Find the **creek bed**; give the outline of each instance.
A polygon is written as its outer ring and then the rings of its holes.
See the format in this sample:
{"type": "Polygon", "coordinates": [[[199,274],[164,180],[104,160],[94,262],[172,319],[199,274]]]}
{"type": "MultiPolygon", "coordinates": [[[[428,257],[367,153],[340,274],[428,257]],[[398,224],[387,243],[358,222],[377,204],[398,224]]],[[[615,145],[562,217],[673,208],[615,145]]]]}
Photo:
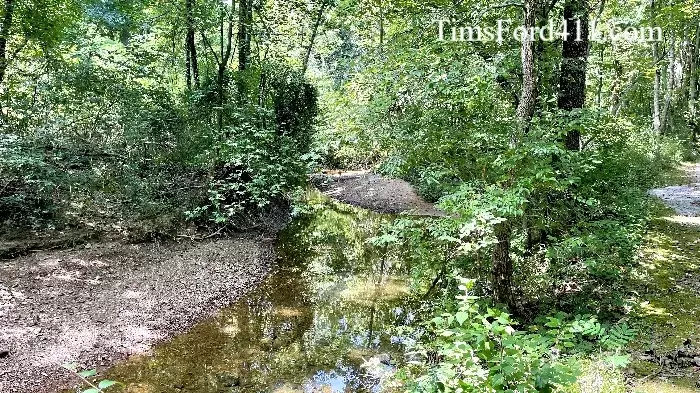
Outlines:
{"type": "Polygon", "coordinates": [[[277,266],[274,273],[254,292],[183,334],[157,346],[148,354],[132,358],[106,371],[101,377],[119,381],[120,385],[111,391],[161,393],[166,392],[377,392],[385,376],[390,374],[401,359],[404,338],[394,335],[395,327],[410,323],[415,317],[410,307],[407,279],[396,271],[367,242],[390,217],[336,203],[314,194],[309,211],[293,221],[279,236],[277,266]]]}

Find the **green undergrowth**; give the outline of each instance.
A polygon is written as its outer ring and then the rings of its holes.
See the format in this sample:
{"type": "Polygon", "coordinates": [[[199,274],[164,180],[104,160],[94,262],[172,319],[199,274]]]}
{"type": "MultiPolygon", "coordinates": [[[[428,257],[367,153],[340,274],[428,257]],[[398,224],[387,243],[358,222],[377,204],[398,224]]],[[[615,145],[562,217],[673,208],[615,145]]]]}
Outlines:
{"type": "Polygon", "coordinates": [[[596,392],[601,393],[635,392],[644,393],[682,393],[698,391],[698,377],[693,368],[683,368],[671,365],[660,366],[658,361],[643,360],[645,352],[652,351],[653,356],[666,356],[684,347],[689,339],[693,349],[700,348],[700,331],[697,324],[700,319],[700,232],[700,225],[689,225],[674,221],[675,212],[659,203],[655,204],[652,214],[655,218],[650,221],[639,256],[639,266],[635,271],[631,282],[630,315],[638,333],[634,341],[630,343],[628,350],[633,356],[633,362],[623,371],[611,369],[603,362],[594,358],[581,362],[581,373],[576,384],[570,391],[578,393],[596,392]]]}
{"type": "Polygon", "coordinates": [[[631,343],[630,350],[637,355],[630,367],[635,392],[675,392],[680,393],[697,391],[698,375],[690,368],[681,368],[671,365],[661,367],[657,362],[638,359],[646,351],[653,351],[654,356],[666,356],[681,348],[689,341],[693,349],[699,348],[700,338],[699,322],[700,314],[700,226],[679,222],[673,210],[659,204],[655,212],[656,218],[650,222],[642,250],[640,252],[640,264],[634,275],[632,305],[632,312],[640,328],[640,333],[635,341],[631,343]]]}
{"type": "Polygon", "coordinates": [[[680,346],[688,339],[696,343],[700,340],[700,332],[698,328],[698,319],[700,315],[700,279],[697,275],[700,269],[700,226],[690,226],[667,221],[662,217],[652,222],[641,257],[641,265],[636,278],[637,291],[636,308],[641,320],[649,329],[648,343],[639,342],[640,345],[647,344],[652,345],[657,351],[666,352],[680,346]]]}

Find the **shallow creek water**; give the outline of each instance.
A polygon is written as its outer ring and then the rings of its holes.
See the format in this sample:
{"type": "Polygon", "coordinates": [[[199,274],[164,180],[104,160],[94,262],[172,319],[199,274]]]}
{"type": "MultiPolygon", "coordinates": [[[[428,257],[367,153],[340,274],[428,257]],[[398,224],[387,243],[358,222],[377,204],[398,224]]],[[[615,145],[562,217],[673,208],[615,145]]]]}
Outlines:
{"type": "Polygon", "coordinates": [[[391,264],[365,241],[378,233],[381,223],[392,218],[332,202],[315,194],[312,198],[310,212],[297,218],[281,233],[278,246],[279,258],[275,272],[259,288],[237,303],[221,311],[214,317],[195,326],[188,332],[158,346],[149,354],[133,358],[108,370],[102,377],[122,382],[114,391],[147,393],[182,392],[375,392],[380,389],[383,374],[391,372],[400,357],[402,338],[394,334],[392,328],[408,323],[415,317],[409,307],[407,281],[392,271],[391,264]],[[368,360],[375,363],[375,367],[365,367],[368,360]]]}

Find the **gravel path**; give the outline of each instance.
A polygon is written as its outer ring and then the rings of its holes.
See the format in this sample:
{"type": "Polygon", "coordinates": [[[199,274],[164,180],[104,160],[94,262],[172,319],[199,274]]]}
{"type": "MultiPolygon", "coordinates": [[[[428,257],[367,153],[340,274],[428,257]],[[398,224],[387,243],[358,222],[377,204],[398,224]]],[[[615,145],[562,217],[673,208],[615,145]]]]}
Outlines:
{"type": "Polygon", "coordinates": [[[331,174],[314,175],[313,181],[323,193],[339,201],[381,213],[404,213],[426,216],[445,216],[444,212],[438,209],[432,204],[422,199],[408,182],[398,179],[392,179],[365,171],[354,171],[331,174]]]}
{"type": "Polygon", "coordinates": [[[693,218],[687,222],[692,223],[696,221],[700,224],[700,220],[693,219],[700,216],[700,164],[686,164],[683,169],[687,172],[690,184],[685,185],[673,186],[657,189],[649,190],[651,194],[661,199],[665,204],[674,209],[679,216],[693,218]]]}
{"type": "Polygon", "coordinates": [[[243,295],[266,277],[274,259],[273,242],[268,239],[247,237],[217,241],[129,245],[110,243],[84,247],[76,250],[40,252],[12,260],[0,261],[0,393],[54,392],[74,385],[76,381],[60,367],[67,362],[77,362],[88,367],[105,367],[132,354],[144,353],[155,343],[183,331],[198,321],[243,295]]]}

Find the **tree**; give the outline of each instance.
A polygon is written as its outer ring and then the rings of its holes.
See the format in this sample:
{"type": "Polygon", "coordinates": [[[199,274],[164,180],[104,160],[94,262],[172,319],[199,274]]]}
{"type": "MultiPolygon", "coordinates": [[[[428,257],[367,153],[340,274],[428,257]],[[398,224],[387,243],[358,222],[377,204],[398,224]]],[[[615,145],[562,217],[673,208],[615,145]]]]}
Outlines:
{"type": "MultiPolygon", "coordinates": [[[[492,254],[492,289],[495,302],[507,305],[511,311],[515,311],[518,306],[515,301],[513,290],[513,277],[514,271],[512,258],[510,253],[513,230],[511,220],[507,219],[494,225],[494,233],[497,242],[494,246],[492,254]]],[[[518,132],[526,133],[534,113],[536,98],[536,68],[534,52],[535,44],[533,37],[526,33],[521,42],[521,61],[523,73],[522,88],[518,106],[516,112],[518,120],[518,132]]],[[[523,26],[526,32],[534,29],[536,21],[537,4],[536,0],[525,0],[523,6],[523,26]]]]}
{"type": "MultiPolygon", "coordinates": [[[[567,30],[567,34],[564,38],[562,46],[562,56],[560,70],[558,104],[559,109],[569,112],[583,107],[585,103],[585,97],[586,77],[588,60],[589,40],[588,17],[589,10],[587,0],[566,0],[564,4],[564,19],[567,30]]],[[[571,129],[566,132],[564,143],[568,150],[580,150],[580,131],[571,129]]]]}
{"type": "Polygon", "coordinates": [[[699,16],[695,34],[694,43],[690,51],[689,84],[689,95],[688,112],[689,126],[692,132],[693,143],[697,149],[700,136],[700,114],[698,110],[698,97],[700,70],[700,18],[699,16]]]}
{"type": "Polygon", "coordinates": [[[186,18],[186,40],[185,44],[186,62],[186,83],[189,90],[192,86],[192,78],[194,81],[194,87],[199,89],[200,85],[199,69],[197,52],[195,40],[195,36],[194,1],[196,0],[185,0],[186,18]]]}
{"type": "Polygon", "coordinates": [[[331,0],[322,0],[318,10],[312,30],[310,40],[305,52],[305,54],[302,65],[302,73],[306,73],[310,57],[315,40],[324,15],[324,12],[330,4],[331,0]]]}
{"type": "Polygon", "coordinates": [[[2,24],[0,27],[0,86],[2,86],[9,61],[7,51],[7,45],[10,34],[10,30],[12,26],[14,10],[14,0],[5,0],[3,14],[2,24]]]}
{"type": "Polygon", "coordinates": [[[249,66],[250,62],[251,40],[252,18],[252,0],[239,0],[239,7],[238,34],[237,38],[238,42],[238,66],[239,70],[246,70],[249,66]]]}

